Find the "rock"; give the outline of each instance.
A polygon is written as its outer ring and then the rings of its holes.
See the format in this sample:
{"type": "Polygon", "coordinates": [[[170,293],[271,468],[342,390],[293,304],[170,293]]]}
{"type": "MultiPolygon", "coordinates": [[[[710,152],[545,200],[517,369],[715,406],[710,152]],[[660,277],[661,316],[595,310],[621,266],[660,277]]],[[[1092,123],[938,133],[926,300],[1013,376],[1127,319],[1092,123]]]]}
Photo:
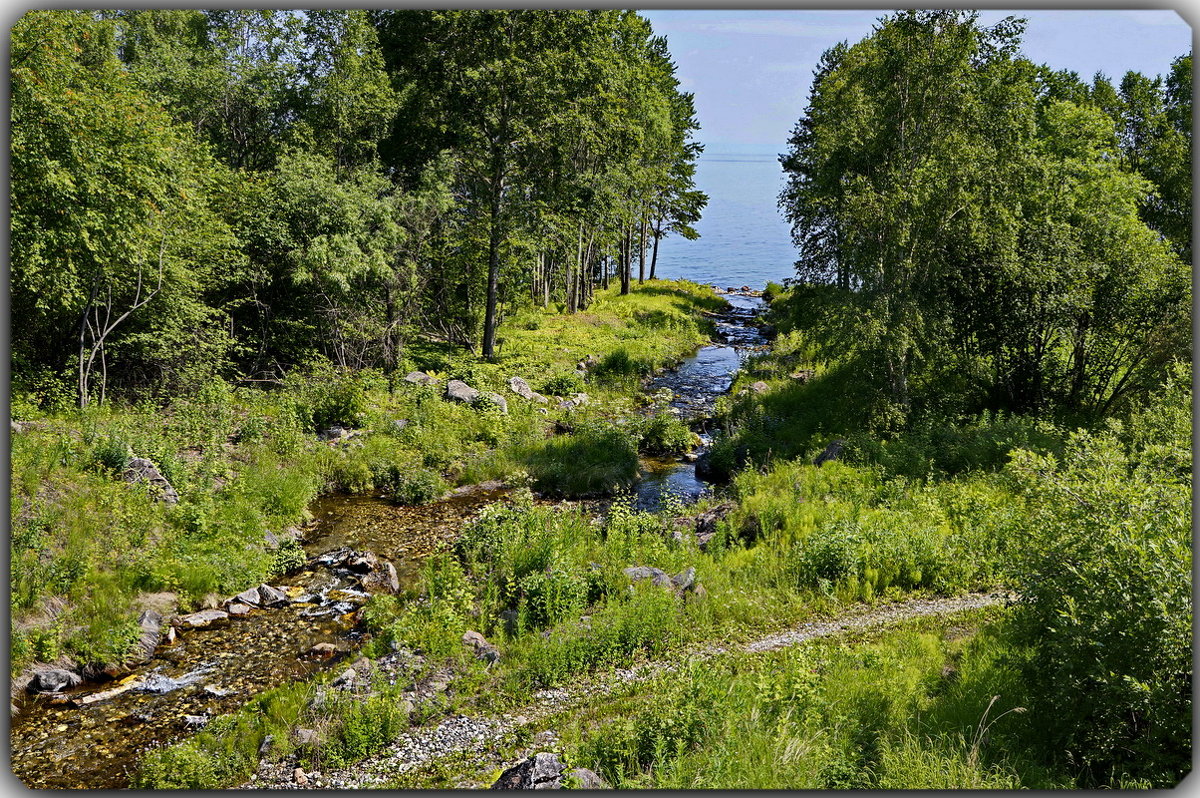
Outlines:
{"type": "Polygon", "coordinates": [[[203,728],[209,722],[210,718],[206,715],[183,715],[183,721],[185,728],[194,729],[203,728]]]}
{"type": "Polygon", "coordinates": [[[814,460],[814,465],[820,467],[827,461],[839,459],[846,441],[839,439],[835,439],[814,460]]]}
{"type": "Polygon", "coordinates": [[[404,377],[404,381],[414,384],[427,385],[437,384],[440,380],[421,371],[412,371],[404,377]]]}
{"type": "Polygon", "coordinates": [[[325,430],[318,432],[318,438],[323,441],[337,441],[350,436],[351,431],[340,426],[333,426],[325,430]]]}
{"type": "Polygon", "coordinates": [[[708,594],[707,590],[705,589],[703,585],[698,583],[695,586],[692,592],[694,597],[699,598],[705,598],[708,594]]]}
{"type": "Polygon", "coordinates": [[[124,481],[134,484],[145,482],[150,486],[152,494],[159,500],[169,504],[177,504],[179,500],[178,493],[169,482],[159,471],[150,460],[143,458],[133,458],[129,463],[122,475],[124,481]]]}
{"type": "Polygon", "coordinates": [[[608,786],[598,774],[591,770],[586,768],[574,768],[567,772],[567,776],[573,781],[577,789],[607,789],[608,786]]]}
{"type": "Polygon", "coordinates": [[[695,463],[699,460],[700,455],[695,452],[686,452],[682,457],[682,461],[689,463],[695,463]]]}
{"type": "Polygon", "coordinates": [[[293,737],[294,741],[297,746],[309,746],[318,743],[318,736],[317,732],[311,729],[303,728],[296,728],[293,737]]]}
{"type": "Polygon", "coordinates": [[[398,593],[400,588],[397,571],[392,563],[384,561],[379,564],[377,568],[366,574],[360,580],[362,587],[371,592],[379,592],[391,594],[398,593]]]}
{"type": "Polygon", "coordinates": [[[82,682],[82,677],[77,673],[69,670],[58,668],[44,668],[36,671],[26,687],[26,691],[30,693],[58,693],[77,686],[82,682]]]}
{"type": "Polygon", "coordinates": [[[215,609],[207,609],[194,613],[181,616],[175,620],[180,627],[186,629],[204,629],[228,623],[229,615],[226,611],[215,609]]]}
{"type": "Polygon", "coordinates": [[[163,617],[160,613],[154,610],[145,610],[140,615],[138,619],[140,631],[138,640],[132,649],[126,664],[130,666],[141,664],[150,660],[158,646],[161,636],[161,629],[163,617]]]}
{"type": "Polygon", "coordinates": [[[766,382],[760,380],[755,382],[750,386],[752,391],[759,394],[764,394],[770,389],[766,382]]]}
{"type": "Polygon", "coordinates": [[[555,755],[548,753],[537,753],[504,771],[490,789],[558,789],[562,787],[562,777],[566,766],[555,755]]]}
{"type": "Polygon", "coordinates": [[[591,398],[585,393],[580,392],[573,395],[571,399],[575,404],[577,406],[582,406],[588,404],[591,398]]]}
{"type": "Polygon", "coordinates": [[[165,641],[166,645],[174,645],[177,641],[178,634],[176,628],[173,626],[171,626],[168,631],[166,635],[165,641]]]}
{"type": "Polygon", "coordinates": [[[249,614],[251,608],[248,605],[236,602],[229,605],[227,609],[231,617],[236,617],[245,616],[249,614]]]}
{"type": "Polygon", "coordinates": [[[10,419],[10,432],[13,434],[22,434],[25,430],[25,425],[21,422],[10,419]]]}
{"type": "Polygon", "coordinates": [[[348,668],[332,681],[332,686],[347,689],[353,688],[358,678],[356,671],[352,668],[348,668]]]}
{"type": "Polygon", "coordinates": [[[673,584],[671,577],[660,569],[648,566],[635,566],[633,567],[625,568],[623,572],[634,582],[650,579],[655,586],[665,586],[673,584]]]}
{"type": "Polygon", "coordinates": [[[265,736],[258,749],[258,754],[260,758],[264,757],[274,748],[274,735],[269,734],[265,736]]]}
{"type": "Polygon", "coordinates": [[[211,685],[205,685],[202,689],[203,695],[215,698],[223,698],[233,694],[234,690],[226,688],[221,688],[211,685]]]}
{"type": "Polygon", "coordinates": [[[557,435],[573,433],[575,427],[571,424],[560,420],[556,420],[553,431],[557,435]]]}
{"type": "Polygon", "coordinates": [[[492,392],[487,392],[480,395],[496,405],[503,415],[508,413],[508,406],[507,401],[502,395],[492,392]]]}
{"type": "Polygon", "coordinates": [[[447,383],[445,395],[447,399],[463,403],[470,404],[474,402],[479,395],[478,391],[460,380],[451,380],[447,383]]]}
{"type": "Polygon", "coordinates": [[[288,603],[288,597],[282,590],[264,583],[258,586],[257,590],[259,598],[259,605],[266,607],[273,607],[282,606],[288,603]]]}
{"type": "Polygon", "coordinates": [[[510,389],[519,396],[527,400],[534,400],[534,397],[538,395],[532,389],[524,379],[515,376],[509,378],[508,383],[510,389]]]}
{"type": "Polygon", "coordinates": [[[810,369],[804,369],[790,374],[789,377],[803,384],[809,381],[815,376],[815,372],[810,369]]]}
{"type": "Polygon", "coordinates": [[[695,567],[689,567],[685,570],[671,579],[672,583],[681,591],[687,590],[692,588],[695,582],[695,567]]]}
{"type": "Polygon", "coordinates": [[[700,549],[705,551],[708,544],[715,535],[717,530],[717,524],[726,517],[734,508],[733,503],[723,503],[713,507],[697,516],[695,520],[694,533],[700,549]]]}
{"type": "Polygon", "coordinates": [[[477,632],[469,630],[463,634],[462,641],[465,646],[469,646],[473,648],[476,658],[486,662],[490,664],[496,662],[500,657],[500,653],[497,647],[485,639],[483,635],[477,632]]]}
{"type": "Polygon", "coordinates": [[[392,432],[397,433],[401,432],[409,426],[410,422],[406,419],[394,419],[391,423],[390,427],[392,432]]]}
{"type": "Polygon", "coordinates": [[[264,533],[264,543],[267,550],[272,551],[278,550],[280,546],[279,538],[270,530],[266,530],[264,533]]]}
{"type": "Polygon", "coordinates": [[[229,599],[225,602],[228,606],[234,603],[241,603],[245,605],[255,606],[259,606],[260,602],[260,596],[258,587],[254,587],[246,590],[229,599]]]}
{"type": "Polygon", "coordinates": [[[337,649],[333,643],[325,642],[321,642],[315,644],[308,649],[306,653],[307,656],[319,658],[330,658],[336,653],[337,649]]]}
{"type": "Polygon", "coordinates": [[[309,785],[309,780],[304,770],[300,767],[296,767],[293,772],[292,780],[296,785],[303,787],[309,785]]]}
{"type": "Polygon", "coordinates": [[[758,327],[759,332],[764,338],[771,339],[777,337],[777,329],[775,325],[769,324],[763,324],[758,327]]]}

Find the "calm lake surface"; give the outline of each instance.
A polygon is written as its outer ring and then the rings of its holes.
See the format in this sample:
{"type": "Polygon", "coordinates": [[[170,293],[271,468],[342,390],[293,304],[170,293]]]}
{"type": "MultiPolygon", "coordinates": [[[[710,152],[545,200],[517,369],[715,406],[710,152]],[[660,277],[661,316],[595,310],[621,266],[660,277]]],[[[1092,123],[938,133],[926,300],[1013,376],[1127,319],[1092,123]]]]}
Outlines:
{"type": "Polygon", "coordinates": [[[795,250],[791,242],[789,226],[775,206],[783,180],[783,173],[775,154],[741,155],[705,153],[700,156],[696,179],[698,188],[709,195],[709,203],[696,227],[701,236],[698,240],[689,241],[678,236],[665,237],[660,245],[657,276],[714,284],[724,287],[746,285],[754,289],[762,289],[768,281],[779,282],[794,275],[795,250]]]}

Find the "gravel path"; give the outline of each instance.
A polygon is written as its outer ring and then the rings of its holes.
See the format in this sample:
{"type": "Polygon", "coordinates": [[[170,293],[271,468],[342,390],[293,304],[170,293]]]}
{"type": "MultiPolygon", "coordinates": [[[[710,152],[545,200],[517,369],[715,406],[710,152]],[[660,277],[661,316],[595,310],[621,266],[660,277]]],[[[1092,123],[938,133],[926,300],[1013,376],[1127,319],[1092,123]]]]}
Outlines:
{"type": "MultiPolygon", "coordinates": [[[[310,788],[339,789],[378,788],[405,772],[453,754],[482,753],[512,730],[610,693],[623,685],[648,679],[659,673],[675,671],[689,660],[702,660],[731,652],[729,647],[710,645],[685,653],[670,661],[655,661],[612,671],[592,681],[583,681],[566,688],[545,689],[534,694],[534,702],[521,710],[492,718],[452,716],[431,727],[415,729],[404,734],[385,749],[350,768],[325,774],[308,774],[310,788]]],[[[791,629],[755,640],[738,648],[748,653],[759,653],[797,645],[810,640],[848,632],[880,628],[914,618],[949,614],[1004,603],[1013,599],[1008,593],[972,594],[947,598],[913,599],[880,606],[856,608],[833,619],[803,623],[791,629]]],[[[291,766],[281,765],[260,772],[245,788],[298,788],[291,780],[291,766]]],[[[542,732],[537,738],[553,737],[553,732],[542,732]]]]}

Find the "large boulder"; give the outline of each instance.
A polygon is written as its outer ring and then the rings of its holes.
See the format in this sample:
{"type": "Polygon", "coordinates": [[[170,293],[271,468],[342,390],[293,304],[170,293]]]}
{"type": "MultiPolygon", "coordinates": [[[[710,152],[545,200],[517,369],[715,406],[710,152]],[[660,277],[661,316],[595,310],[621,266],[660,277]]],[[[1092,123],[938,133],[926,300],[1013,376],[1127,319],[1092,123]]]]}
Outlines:
{"type": "Polygon", "coordinates": [[[177,504],[179,500],[178,493],[169,482],[159,471],[150,460],[143,458],[133,458],[128,464],[122,475],[125,481],[135,484],[145,482],[150,486],[151,492],[158,500],[171,504],[177,504]]]}
{"type": "Polygon", "coordinates": [[[61,668],[46,668],[35,671],[26,688],[28,693],[58,693],[77,686],[83,681],[79,673],[61,668]]]}
{"type": "Polygon", "coordinates": [[[259,598],[259,605],[266,607],[274,607],[286,605],[289,600],[287,595],[282,590],[264,583],[258,586],[257,590],[259,598]]]}
{"type": "Polygon", "coordinates": [[[563,776],[566,768],[556,755],[548,753],[538,753],[505,770],[490,789],[562,789],[563,776]]]}
{"type": "Polygon", "coordinates": [[[407,382],[420,385],[430,385],[438,383],[438,379],[420,371],[411,371],[403,379],[407,382]]]}
{"type": "Polygon", "coordinates": [[[634,582],[641,581],[649,579],[654,586],[668,586],[673,584],[670,576],[665,572],[655,567],[645,566],[632,566],[634,567],[625,568],[623,572],[634,582]]]}
{"type": "Polygon", "coordinates": [[[474,402],[479,396],[479,391],[471,387],[461,380],[451,380],[447,383],[445,395],[447,399],[463,403],[470,404],[474,402]]]}
{"type": "Polygon", "coordinates": [[[607,789],[608,786],[598,774],[591,770],[586,768],[574,768],[567,772],[567,776],[573,781],[576,789],[607,789]]]}
{"type": "Polygon", "coordinates": [[[483,404],[490,403],[498,407],[502,414],[508,415],[508,406],[507,401],[501,394],[491,392],[482,393],[477,396],[476,403],[483,404]]]}

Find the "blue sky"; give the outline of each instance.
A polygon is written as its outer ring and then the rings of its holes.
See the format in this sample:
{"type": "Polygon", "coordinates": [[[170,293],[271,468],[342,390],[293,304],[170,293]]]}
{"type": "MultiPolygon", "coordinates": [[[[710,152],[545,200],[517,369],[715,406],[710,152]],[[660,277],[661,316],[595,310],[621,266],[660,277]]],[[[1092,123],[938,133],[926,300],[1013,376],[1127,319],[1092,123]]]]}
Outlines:
{"type": "MultiPolygon", "coordinates": [[[[695,93],[697,111],[702,128],[699,136],[709,154],[728,153],[774,154],[783,151],[789,131],[806,106],[812,73],[822,52],[841,40],[855,42],[869,35],[876,20],[888,11],[842,10],[659,10],[640,11],[652,22],[656,32],[667,37],[683,89],[695,93]]],[[[1099,70],[1118,82],[1128,69],[1150,74],[1164,74],[1174,58],[1191,50],[1191,29],[1179,15],[1169,10],[1028,10],[980,12],[980,22],[989,25],[1011,14],[1029,19],[1021,50],[1033,61],[1078,72],[1086,81],[1099,70]]]]}

